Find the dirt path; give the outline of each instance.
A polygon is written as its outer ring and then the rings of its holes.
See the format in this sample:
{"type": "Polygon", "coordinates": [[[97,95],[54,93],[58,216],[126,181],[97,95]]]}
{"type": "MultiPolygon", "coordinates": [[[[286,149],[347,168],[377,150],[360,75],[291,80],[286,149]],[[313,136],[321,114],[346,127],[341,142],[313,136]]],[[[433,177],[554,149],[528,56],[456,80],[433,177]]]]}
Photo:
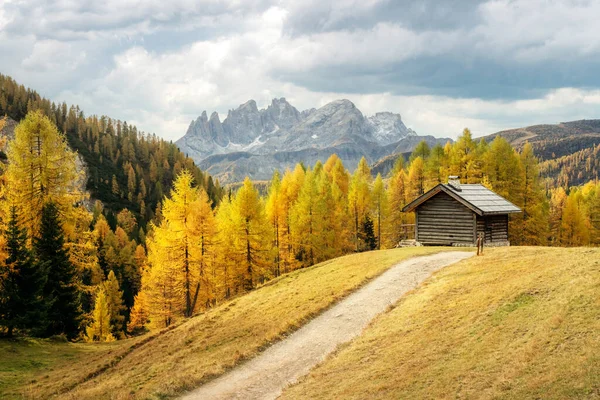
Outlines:
{"type": "Polygon", "coordinates": [[[309,372],[315,365],[319,363],[339,345],[349,341],[358,335],[375,316],[385,311],[387,307],[395,303],[407,292],[416,287],[436,270],[472,256],[472,252],[445,252],[432,255],[413,258],[392,267],[381,275],[334,306],[285,339],[269,348],[255,358],[245,363],[183,397],[187,400],[230,399],[276,399],[284,388],[309,372]]]}

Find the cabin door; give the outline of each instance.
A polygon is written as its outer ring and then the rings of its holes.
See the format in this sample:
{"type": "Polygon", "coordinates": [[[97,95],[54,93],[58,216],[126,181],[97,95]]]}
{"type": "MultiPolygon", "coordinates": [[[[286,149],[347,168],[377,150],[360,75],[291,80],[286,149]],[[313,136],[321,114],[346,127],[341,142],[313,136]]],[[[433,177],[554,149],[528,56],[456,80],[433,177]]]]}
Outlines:
{"type": "Polygon", "coordinates": [[[492,234],[493,226],[492,221],[490,218],[486,218],[485,221],[485,231],[484,229],[485,235],[485,242],[487,243],[491,243],[492,241],[492,234]]]}

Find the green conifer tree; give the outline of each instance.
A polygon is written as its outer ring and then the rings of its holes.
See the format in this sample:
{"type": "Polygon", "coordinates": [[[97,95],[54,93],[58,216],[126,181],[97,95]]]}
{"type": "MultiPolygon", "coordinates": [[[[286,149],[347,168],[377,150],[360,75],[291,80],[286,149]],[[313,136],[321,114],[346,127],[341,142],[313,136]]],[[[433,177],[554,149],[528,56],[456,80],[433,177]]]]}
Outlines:
{"type": "Polygon", "coordinates": [[[35,238],[33,242],[38,268],[48,270],[48,278],[44,290],[44,297],[49,306],[47,320],[46,336],[64,333],[70,339],[74,338],[79,334],[82,315],[80,304],[80,295],[77,283],[77,272],[75,267],[70,261],[68,252],[64,245],[64,236],[57,206],[50,201],[42,209],[41,225],[39,231],[39,236],[35,238]]]}
{"type": "Polygon", "coordinates": [[[375,233],[374,225],[373,221],[368,214],[363,219],[361,233],[359,238],[361,243],[360,246],[359,251],[369,251],[377,249],[377,239],[375,233]]]}
{"type": "Polygon", "coordinates": [[[6,328],[7,336],[12,337],[15,328],[31,334],[36,335],[40,333],[40,327],[44,325],[46,310],[46,304],[42,296],[47,277],[46,269],[35,266],[30,250],[26,247],[27,239],[26,230],[19,227],[19,221],[16,207],[11,207],[8,225],[5,232],[7,252],[8,256],[5,263],[1,268],[0,275],[0,325],[6,328]]]}

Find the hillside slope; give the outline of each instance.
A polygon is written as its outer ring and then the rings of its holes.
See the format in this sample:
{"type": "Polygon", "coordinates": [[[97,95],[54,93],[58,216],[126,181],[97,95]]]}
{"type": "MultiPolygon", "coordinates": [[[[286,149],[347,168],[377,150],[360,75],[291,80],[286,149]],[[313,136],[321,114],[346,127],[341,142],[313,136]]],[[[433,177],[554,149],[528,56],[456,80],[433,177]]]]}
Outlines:
{"type": "Polygon", "coordinates": [[[221,374],[297,328],[338,300],[400,261],[418,255],[432,254],[449,248],[423,248],[397,249],[349,255],[284,275],[247,294],[227,302],[172,329],[118,342],[105,344],[81,344],[42,342],[19,343],[0,341],[0,353],[11,357],[0,357],[0,398],[18,398],[25,395],[30,398],[48,398],[55,394],[62,398],[87,399],[110,398],[160,398],[171,397],[198,386],[203,382],[221,374]],[[58,351],[56,346],[65,348],[63,352],[58,351]]]}
{"type": "Polygon", "coordinates": [[[390,312],[381,316],[357,339],[314,370],[306,380],[284,392],[283,399],[448,398],[556,398],[600,398],[600,249],[523,247],[487,250],[483,257],[476,257],[442,270],[411,295],[407,296],[390,312]]]}
{"type": "Polygon", "coordinates": [[[181,169],[186,168],[194,175],[197,184],[204,187],[215,205],[223,194],[218,182],[213,182],[213,178],[200,169],[172,143],[153,135],[146,134],[137,130],[135,126],[104,116],[85,116],[83,111],[75,105],[69,107],[66,103],[58,104],[50,101],[31,89],[20,85],[10,77],[0,74],[0,117],[7,115],[9,119],[7,125],[0,135],[12,136],[15,126],[31,110],[42,110],[65,135],[71,148],[79,153],[81,168],[86,170],[87,176],[86,188],[94,198],[104,202],[106,218],[113,226],[116,222],[114,215],[125,208],[137,214],[139,226],[145,228],[147,222],[154,218],[154,211],[164,195],[170,190],[174,178],[181,169]]]}
{"type": "Polygon", "coordinates": [[[600,161],[597,156],[600,150],[600,119],[565,122],[553,125],[538,125],[502,131],[483,137],[490,142],[499,135],[504,138],[519,151],[527,141],[531,144],[537,157],[541,159],[540,169],[543,175],[547,180],[550,187],[562,186],[567,187],[575,185],[579,185],[598,178],[600,170],[600,161]]]}

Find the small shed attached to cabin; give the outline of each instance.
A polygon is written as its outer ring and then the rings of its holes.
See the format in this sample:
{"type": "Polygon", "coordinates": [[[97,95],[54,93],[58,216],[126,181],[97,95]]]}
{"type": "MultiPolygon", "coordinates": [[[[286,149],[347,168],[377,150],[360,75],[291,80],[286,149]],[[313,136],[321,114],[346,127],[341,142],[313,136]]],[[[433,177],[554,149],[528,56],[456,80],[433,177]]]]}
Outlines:
{"type": "Polygon", "coordinates": [[[484,238],[486,245],[500,246],[509,245],[508,228],[508,220],[509,214],[522,212],[519,208],[502,197],[480,184],[461,184],[455,177],[451,177],[448,184],[439,184],[404,207],[403,212],[415,212],[415,240],[424,245],[440,245],[463,246],[474,245],[481,234],[484,238]]]}

